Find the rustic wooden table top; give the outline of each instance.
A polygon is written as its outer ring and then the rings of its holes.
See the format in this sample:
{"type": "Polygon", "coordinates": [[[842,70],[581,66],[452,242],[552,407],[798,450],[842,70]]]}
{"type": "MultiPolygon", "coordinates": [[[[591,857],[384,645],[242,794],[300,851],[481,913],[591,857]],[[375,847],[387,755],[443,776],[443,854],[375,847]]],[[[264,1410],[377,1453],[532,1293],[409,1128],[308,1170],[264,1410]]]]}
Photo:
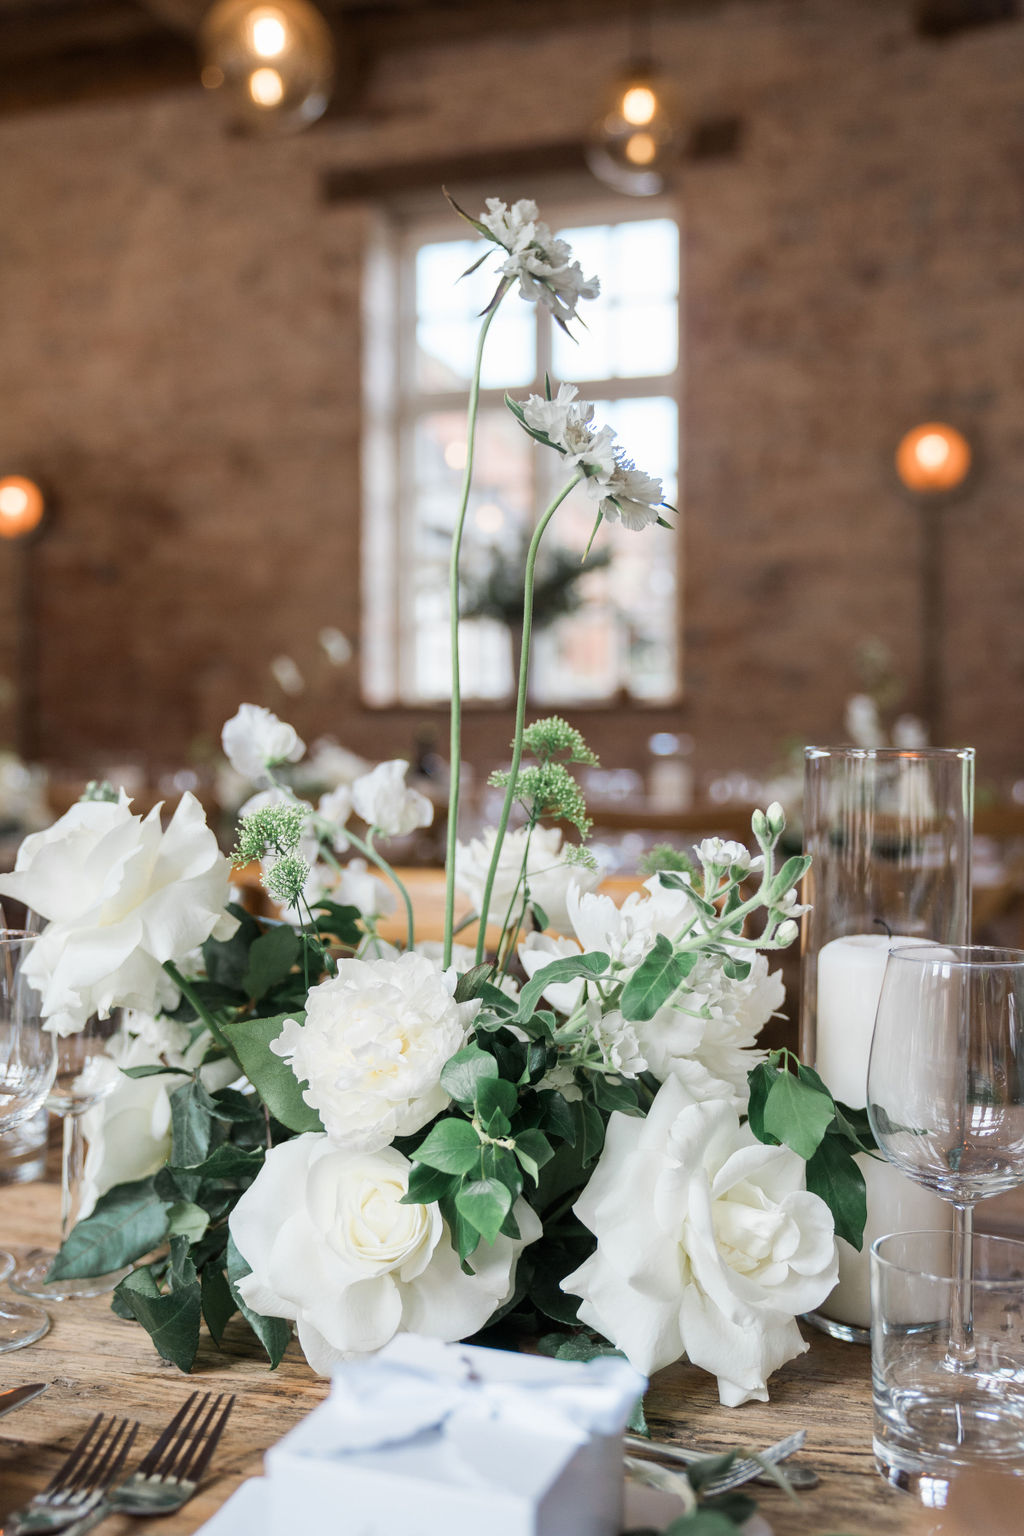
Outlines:
{"type": "MultiPolygon", "coordinates": [[[[262,1453],[324,1397],[328,1385],[314,1376],[293,1343],[277,1372],[271,1372],[243,1332],[229,1336],[227,1357],[205,1340],[191,1379],[158,1358],[141,1328],[114,1317],[105,1298],[54,1305],[52,1330],[33,1347],[0,1355],[0,1390],[29,1381],[49,1381],[50,1389],[37,1400],[0,1420],[0,1521],[47,1481],[98,1410],[112,1411],[138,1418],[142,1427],[139,1446],[146,1447],[193,1388],[234,1391],[239,1400],[201,1490],[181,1512],[146,1525],[157,1536],[187,1536],[209,1518],[244,1478],[260,1473],[262,1453]]],[[[771,1402],[732,1410],[720,1408],[713,1379],[689,1366],[671,1367],[656,1378],[647,1402],[653,1435],[713,1451],[738,1443],[763,1446],[800,1427],[809,1431],[803,1459],[821,1472],[821,1485],[794,1507],[774,1488],[755,1489],[762,1512],[777,1536],[846,1536],[919,1536],[933,1528],[910,1499],[887,1488],[875,1471],[872,1458],[869,1358],[867,1350],[813,1335],[809,1352],[774,1376],[771,1402]]],[[[57,1190],[50,1184],[0,1187],[0,1241],[8,1247],[28,1247],[48,1240],[57,1227],[57,1190]]],[[[134,1522],[114,1517],[103,1528],[104,1536],[128,1536],[134,1522]]]]}

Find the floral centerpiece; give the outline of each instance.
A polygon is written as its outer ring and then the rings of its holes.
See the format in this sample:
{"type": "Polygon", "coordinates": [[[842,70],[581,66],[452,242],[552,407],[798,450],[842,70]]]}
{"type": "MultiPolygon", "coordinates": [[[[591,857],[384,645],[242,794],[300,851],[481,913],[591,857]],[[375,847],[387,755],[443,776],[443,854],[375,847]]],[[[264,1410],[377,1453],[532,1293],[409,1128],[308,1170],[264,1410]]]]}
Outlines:
{"type": "Polygon", "coordinates": [[[784,1052],[758,1052],[756,1036],[784,995],[768,958],[795,940],[804,857],[778,858],[785,820],[777,804],[752,815],[753,850],[714,837],[687,856],[665,847],[651,854],[643,887],[618,905],[596,889],[600,876],[585,846],[590,823],[573,766],[596,762],[578,731],[560,718],[525,720],[537,549],[566,496],[579,485],[594,502],[595,526],[617,519],[643,537],[669,525],[660,483],[637,468],[570,384],[507,405],[526,433],[564,462],[564,484],[538,521],[526,555],[516,725],[498,825],[460,844],[459,555],[471,481],[481,354],[496,310],[514,288],[567,328],[598,290],[529,204],[492,201],[474,227],[500,259],[499,284],[482,322],[469,403],[467,463],[451,556],[452,706],[445,929],[441,945],[417,943],[412,902],[379,844],[430,822],[433,806],[406,783],[406,763],[385,761],[311,804],[289,785],[305,750],[292,727],[248,704],[223,729],[226,756],[255,791],[241,812],[235,861],[258,864],[281,918],[259,921],[231,900],[230,871],[196,801],[186,794],[166,830],[118,795],[81,802],[51,828],[28,838],[0,891],[26,901],[48,924],[31,961],[51,1028],[73,1032],[92,1012],[127,1009],[113,1050],[122,1078],[91,1118],[87,1214],[61,1248],[54,1279],[135,1267],[114,1292],[114,1309],[146,1327],[162,1356],[189,1370],[204,1323],[216,1342],[239,1312],[276,1365],[294,1332],[313,1369],[378,1348],[404,1329],[455,1341],[501,1325],[573,1354],[619,1348],[644,1373],[684,1357],[716,1375],[723,1403],[766,1397],[769,1374],[806,1347],[794,1319],[822,1302],[836,1281],[835,1233],[860,1244],[865,1189],[853,1155],[871,1146],[863,1115],[837,1104],[816,1074],[784,1052]],[[455,889],[470,897],[478,922],[474,946],[457,944],[455,889]],[[405,915],[405,945],[385,943],[377,922],[390,897],[405,915]]]}

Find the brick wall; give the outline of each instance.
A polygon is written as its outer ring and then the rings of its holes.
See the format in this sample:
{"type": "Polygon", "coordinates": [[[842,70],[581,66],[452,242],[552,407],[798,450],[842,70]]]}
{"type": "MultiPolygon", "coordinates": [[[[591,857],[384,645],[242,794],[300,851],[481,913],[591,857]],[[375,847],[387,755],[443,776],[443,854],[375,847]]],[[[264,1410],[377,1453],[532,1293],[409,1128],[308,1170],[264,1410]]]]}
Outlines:
{"type": "MultiPolygon", "coordinates": [[[[310,736],[327,730],[371,756],[408,750],[421,715],[361,708],[356,668],[319,673],[305,698],[287,701],[267,674],[270,658],[285,651],[311,671],[321,624],[358,633],[359,281],[368,210],[319,201],[321,172],[569,136],[585,120],[623,58],[624,27],[592,27],[586,44],[560,30],[388,56],[368,81],[365,112],[286,142],[252,142],[223,134],[212,100],[197,90],[0,120],[0,465],[38,473],[54,491],[53,526],[33,554],[39,641],[39,753],[53,761],[92,767],[135,751],[156,764],[178,762],[246,698],[275,706],[310,736]]],[[[700,767],[767,767],[786,737],[837,738],[844,700],[857,684],[854,648],[869,635],[887,641],[912,684],[920,667],[918,515],[895,487],[891,453],[904,429],[935,414],[955,420],[976,442],[980,469],[968,496],[946,511],[946,740],[978,746],[983,781],[1024,776],[1024,627],[1021,623],[1024,497],[1024,24],[1008,24],[929,44],[911,35],[907,6],[883,0],[762,0],[659,21],[655,37],[688,114],[741,113],[747,127],[740,158],[693,164],[685,178],[687,377],[684,501],[686,702],[636,720],[623,710],[588,717],[588,733],[607,761],[641,761],[647,730],[682,727],[696,737],[700,767]]],[[[469,755],[489,767],[511,722],[489,710],[468,719],[469,755]]],[[[10,671],[10,625],[0,622],[0,672],[10,671]]],[[[11,550],[0,548],[0,591],[12,590],[11,550]]]]}

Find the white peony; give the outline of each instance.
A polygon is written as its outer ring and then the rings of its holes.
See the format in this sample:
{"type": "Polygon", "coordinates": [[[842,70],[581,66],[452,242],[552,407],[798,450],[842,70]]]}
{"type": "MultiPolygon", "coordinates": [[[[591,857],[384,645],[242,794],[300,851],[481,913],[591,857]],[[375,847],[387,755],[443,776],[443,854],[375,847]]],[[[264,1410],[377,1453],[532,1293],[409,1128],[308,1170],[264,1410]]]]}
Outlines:
{"type": "Polygon", "coordinates": [[[763,1146],[725,1102],[695,1103],[678,1081],[670,1080],[659,1090],[646,1120],[612,1114],[602,1157],[574,1211],[597,1239],[597,1251],[561,1283],[563,1291],[583,1297],[579,1318],[618,1345],[636,1367],[647,1374],[683,1357],[718,1376],[721,1402],[728,1406],[767,1398],[766,1379],[775,1369],[807,1349],[794,1318],[822,1303],[837,1280],[833,1219],[825,1203],[805,1189],[805,1162],[788,1148],[763,1146]]]}
{"type": "Polygon", "coordinates": [[[352,786],[352,802],[356,813],[371,827],[390,837],[407,835],[418,828],[430,826],[433,819],[433,805],[424,795],[406,786],[405,778],[409,765],[407,761],[399,759],[381,763],[369,773],[356,780],[352,786]]]}
{"type": "Polygon", "coordinates": [[[302,1098],[319,1113],[326,1131],[338,1146],[372,1152],[388,1145],[396,1136],[413,1134],[444,1109],[450,1100],[439,1084],[443,1065],[463,1046],[479,1002],[455,1003],[455,970],[443,972],[426,957],[410,952],[393,959],[341,959],[336,975],[310,989],[304,1023],[289,1018],[271,1049],[288,1061],[299,1082],[309,1083],[302,1098]]]}
{"type": "Polygon", "coordinates": [[[314,1370],[325,1375],[339,1360],[381,1348],[398,1332],[414,1332],[451,1342],[477,1332],[512,1291],[518,1252],[541,1234],[540,1221],[522,1199],[513,1208],[522,1235],[520,1241],[499,1236],[492,1247],[482,1243],[471,1259],[474,1274],[464,1274],[437,1205],[401,1204],[408,1187],[410,1162],[392,1147],[371,1153],[340,1149],[324,1134],[304,1134],[270,1150],[259,1176],[237,1203],[228,1221],[232,1238],[251,1271],[237,1286],[247,1305],[264,1314],[294,1320],[305,1357],[314,1370]]]}
{"type": "Polygon", "coordinates": [[[282,721],[267,708],[250,704],[242,704],[235,715],[224,724],[221,738],[223,750],[233,768],[245,778],[254,783],[266,782],[268,768],[284,762],[297,762],[305,753],[305,746],[292,726],[282,721]]]}
{"type": "MultiPolygon", "coordinates": [[[[602,878],[601,871],[565,861],[560,854],[562,836],[559,829],[536,827],[531,835],[527,871],[530,895],[543,909],[551,927],[560,932],[569,930],[569,893],[573,886],[584,891],[591,890],[602,878]]],[[[455,883],[479,912],[483,899],[483,891],[497,836],[496,828],[491,827],[468,844],[456,844],[455,883]]],[[[504,922],[518,885],[525,850],[526,828],[505,833],[490,902],[488,921],[504,922]]],[[[523,892],[520,887],[517,903],[521,912],[523,892]]]]}
{"type": "Polygon", "coordinates": [[[180,962],[209,937],[229,938],[238,924],[228,913],[230,862],[220,853],[199,801],[186,792],[164,832],[158,805],[145,818],[132,814],[129,801],[77,803],[49,829],[26,838],[19,849],[14,873],[0,877],[0,894],[16,898],[48,921],[24,966],[26,977],[41,991],[43,1015],[60,1034],[76,1032],[93,1013],[105,1018],[118,1005],[153,1012],[176,1005],[179,993],[162,967],[165,961],[180,962]]]}
{"type": "Polygon", "coordinates": [[[659,932],[674,941],[689,931],[697,914],[697,909],[686,891],[663,886],[656,876],[645,881],[644,892],[631,892],[620,907],[608,896],[590,893],[580,886],[568,892],[568,914],[572,928],[584,950],[607,953],[628,971],[639,965],[653,946],[659,932]]]}

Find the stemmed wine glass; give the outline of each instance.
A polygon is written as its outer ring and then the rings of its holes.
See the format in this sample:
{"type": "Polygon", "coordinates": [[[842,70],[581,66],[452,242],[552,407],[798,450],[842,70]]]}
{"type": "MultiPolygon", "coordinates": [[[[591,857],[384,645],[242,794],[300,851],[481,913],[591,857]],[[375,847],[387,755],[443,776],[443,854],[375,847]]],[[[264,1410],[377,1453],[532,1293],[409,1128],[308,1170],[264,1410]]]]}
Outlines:
{"type": "Polygon", "coordinates": [[[945,1368],[968,1379],[978,1364],[973,1337],[972,1274],[973,1207],[982,1198],[997,1195],[1024,1183],[1024,951],[989,946],[918,945],[893,948],[888,956],[877,1013],[868,1070],[867,1107],[872,1130],[883,1154],[907,1175],[953,1205],[952,1303],[945,1368]]]}
{"type": "MultiPolygon", "coordinates": [[[[34,1114],[44,1102],[56,1071],[55,1037],[43,1028],[40,994],[27,982],[22,965],[38,936],[21,930],[1,929],[0,934],[0,1135],[34,1114]]],[[[0,1353],[27,1345],[41,1337],[49,1327],[48,1315],[40,1307],[5,1297],[0,1300],[0,1353]]]]}

